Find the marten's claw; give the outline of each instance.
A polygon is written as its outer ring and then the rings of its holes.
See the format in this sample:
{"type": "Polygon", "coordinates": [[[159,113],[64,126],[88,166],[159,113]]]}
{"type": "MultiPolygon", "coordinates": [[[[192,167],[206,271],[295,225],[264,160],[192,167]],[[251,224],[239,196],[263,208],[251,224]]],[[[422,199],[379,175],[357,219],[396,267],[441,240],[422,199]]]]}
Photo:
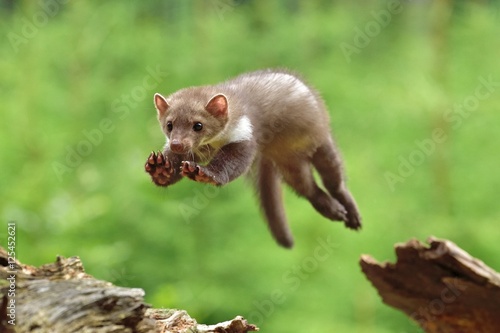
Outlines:
{"type": "Polygon", "coordinates": [[[194,162],[190,161],[182,161],[181,166],[181,175],[195,181],[215,185],[221,185],[214,179],[216,178],[207,171],[205,167],[201,166],[194,162]]]}
{"type": "Polygon", "coordinates": [[[158,153],[153,152],[150,154],[145,165],[145,172],[149,173],[154,183],[159,186],[167,186],[174,171],[172,167],[170,162],[166,159],[160,151],[156,152],[158,153]]]}

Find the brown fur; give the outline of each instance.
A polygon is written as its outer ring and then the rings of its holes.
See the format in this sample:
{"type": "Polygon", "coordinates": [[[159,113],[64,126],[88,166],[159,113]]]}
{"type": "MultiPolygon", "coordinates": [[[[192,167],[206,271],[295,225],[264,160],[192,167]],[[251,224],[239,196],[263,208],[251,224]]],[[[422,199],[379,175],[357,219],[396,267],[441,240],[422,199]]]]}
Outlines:
{"type": "Polygon", "coordinates": [[[156,94],[155,101],[161,126],[168,139],[164,152],[150,155],[146,164],[146,171],[151,174],[153,181],[160,186],[168,186],[185,177],[201,182],[217,185],[223,185],[244,174],[254,162],[257,167],[257,186],[262,208],[272,233],[277,242],[286,247],[292,247],[293,241],[282,204],[280,184],[281,180],[288,184],[297,194],[308,199],[316,210],[328,219],[344,221],[347,227],[357,229],[361,227],[361,221],[355,201],[345,185],[341,158],[331,137],[328,116],[324,103],[317,93],[295,75],[285,71],[265,70],[242,75],[217,85],[185,88],[165,98],[156,94]],[[327,191],[323,191],[315,182],[312,172],[312,165],[316,168],[327,191]],[[194,127],[198,122],[203,124],[203,130],[195,131],[194,127]],[[168,131],[169,121],[172,125],[172,130],[168,131]]]}

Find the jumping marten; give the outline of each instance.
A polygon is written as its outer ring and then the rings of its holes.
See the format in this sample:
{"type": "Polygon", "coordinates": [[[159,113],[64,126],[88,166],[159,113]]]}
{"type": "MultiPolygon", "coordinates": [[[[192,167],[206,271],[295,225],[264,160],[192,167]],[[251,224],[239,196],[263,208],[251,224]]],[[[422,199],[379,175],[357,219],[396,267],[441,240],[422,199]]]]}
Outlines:
{"type": "Polygon", "coordinates": [[[293,238],[287,223],[283,204],[280,184],[283,180],[299,195],[307,198],[315,209],[326,218],[336,221],[344,221],[346,227],[358,230],[361,226],[361,219],[355,201],[345,185],[341,158],[330,133],[329,119],[324,102],[316,91],[304,83],[297,75],[281,70],[263,70],[244,74],[220,84],[181,89],[167,97],[155,93],[154,102],[161,127],[166,136],[166,144],[163,152],[153,153],[148,157],[145,168],[157,186],[170,186],[185,176],[195,181],[219,186],[224,185],[242,175],[254,165],[256,169],[256,186],[262,208],[273,236],[280,245],[289,248],[293,246],[293,238]],[[312,166],[316,168],[327,192],[321,189],[313,179],[312,166]]]}

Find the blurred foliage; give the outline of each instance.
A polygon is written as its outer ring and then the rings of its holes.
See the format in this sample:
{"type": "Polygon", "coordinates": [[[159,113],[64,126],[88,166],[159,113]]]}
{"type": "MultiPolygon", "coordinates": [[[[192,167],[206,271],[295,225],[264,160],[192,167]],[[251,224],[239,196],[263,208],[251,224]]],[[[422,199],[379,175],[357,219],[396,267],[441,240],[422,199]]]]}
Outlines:
{"type": "Polygon", "coordinates": [[[430,235],[450,239],[497,270],[500,266],[498,234],[495,224],[500,215],[495,198],[500,181],[498,162],[499,84],[494,83],[487,97],[473,100],[477,90],[488,92],[481,80],[500,81],[500,68],[498,64],[500,15],[495,3],[403,1],[392,14],[392,2],[268,1],[77,1],[67,2],[2,1],[1,5],[0,92],[1,96],[0,149],[0,212],[3,223],[17,221],[17,255],[21,261],[35,265],[53,261],[56,255],[79,255],[91,275],[123,285],[144,288],[153,307],[182,307],[201,322],[217,322],[241,314],[260,325],[263,332],[419,332],[418,328],[400,313],[383,305],[377,294],[361,273],[357,262],[361,253],[369,253],[381,260],[394,260],[393,244],[414,237],[423,240],[430,235]],[[286,67],[298,71],[321,92],[331,110],[331,126],[345,159],[349,187],[358,201],[364,220],[364,229],[357,234],[319,216],[305,200],[285,191],[286,208],[297,242],[290,252],[277,247],[268,233],[248,182],[242,178],[217,191],[186,180],[166,190],[154,187],[142,167],[150,151],[160,149],[164,141],[151,100],[156,91],[168,94],[184,86],[214,83],[246,71],[269,67],[286,67]],[[428,143],[437,128],[447,137],[439,143],[428,143]],[[317,246],[329,242],[327,256],[317,257],[317,246]],[[468,102],[466,112],[459,113],[458,107],[468,102]],[[392,184],[388,174],[402,177],[392,184]]]}

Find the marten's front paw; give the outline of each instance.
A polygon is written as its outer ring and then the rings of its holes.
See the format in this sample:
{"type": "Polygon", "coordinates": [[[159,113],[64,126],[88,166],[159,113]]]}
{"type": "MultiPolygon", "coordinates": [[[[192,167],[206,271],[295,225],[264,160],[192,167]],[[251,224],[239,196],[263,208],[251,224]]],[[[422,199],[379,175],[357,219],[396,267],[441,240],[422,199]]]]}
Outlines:
{"type": "Polygon", "coordinates": [[[168,186],[171,178],[174,172],[171,163],[165,158],[163,154],[159,151],[158,153],[152,152],[149,156],[145,165],[145,171],[150,174],[152,180],[156,185],[161,186],[168,186]]]}
{"type": "Polygon", "coordinates": [[[205,167],[201,166],[194,162],[190,161],[181,161],[181,172],[182,176],[186,177],[195,181],[215,185],[222,185],[216,181],[215,176],[210,173],[205,167]]]}

